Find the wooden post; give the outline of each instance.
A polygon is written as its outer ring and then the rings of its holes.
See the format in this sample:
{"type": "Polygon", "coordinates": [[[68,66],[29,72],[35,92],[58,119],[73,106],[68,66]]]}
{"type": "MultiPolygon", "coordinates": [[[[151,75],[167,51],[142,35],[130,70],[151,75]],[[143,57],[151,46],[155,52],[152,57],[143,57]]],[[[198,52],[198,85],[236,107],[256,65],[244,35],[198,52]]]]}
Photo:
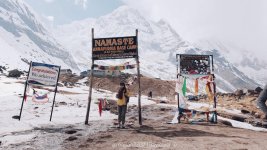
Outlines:
{"type": "Polygon", "coordinates": [[[93,78],[94,65],[93,52],[93,48],[94,32],[94,28],[92,28],[92,62],[90,76],[90,82],[89,89],[88,104],[87,111],[86,115],[85,124],[88,125],[89,118],[90,108],[92,98],[92,94],[93,78]]]}
{"type": "Polygon", "coordinates": [[[28,84],[29,73],[32,66],[32,62],[30,62],[30,64],[27,77],[25,84],[24,92],[22,102],[20,111],[19,120],[20,121],[22,113],[24,102],[27,88],[28,84]]]}
{"type": "Polygon", "coordinates": [[[59,66],[59,69],[57,81],[54,93],[53,101],[51,113],[50,118],[50,122],[52,119],[53,109],[54,107],[56,94],[57,92],[58,83],[61,69],[61,66],[59,66]]]}
{"type": "MultiPolygon", "coordinates": [[[[178,62],[177,65],[177,80],[179,80],[180,76],[181,78],[180,73],[180,55],[176,55],[176,61],[178,62]]],[[[177,90],[177,98],[178,112],[178,116],[177,120],[178,118],[178,123],[180,123],[180,118],[183,116],[179,114],[181,114],[180,109],[179,98],[179,94],[177,90]]]]}
{"type": "MultiPolygon", "coordinates": [[[[214,84],[214,110],[215,108],[216,110],[217,105],[217,101],[216,92],[216,87],[215,80],[213,80],[214,84]]],[[[217,123],[217,111],[215,110],[214,113],[214,123],[217,123]]]]}
{"type": "Polygon", "coordinates": [[[211,64],[210,68],[211,70],[211,74],[214,74],[214,64],[213,55],[209,55],[210,61],[211,59],[211,64]]]}
{"type": "MultiPolygon", "coordinates": [[[[216,89],[215,77],[214,79],[215,75],[214,70],[214,64],[213,57],[211,54],[212,62],[212,66],[211,64],[212,68],[212,72],[214,76],[213,78],[213,82],[214,94],[214,107],[213,105],[214,109],[215,109],[216,109],[217,105],[216,89]]],[[[213,119],[214,123],[217,123],[217,111],[215,110],[214,113],[214,121],[213,119]]]]}
{"type": "Polygon", "coordinates": [[[136,34],[137,54],[136,61],[137,65],[138,81],[138,105],[139,121],[139,125],[142,125],[142,119],[141,104],[141,91],[140,76],[140,64],[139,60],[138,45],[138,29],[136,29],[136,34]]]}

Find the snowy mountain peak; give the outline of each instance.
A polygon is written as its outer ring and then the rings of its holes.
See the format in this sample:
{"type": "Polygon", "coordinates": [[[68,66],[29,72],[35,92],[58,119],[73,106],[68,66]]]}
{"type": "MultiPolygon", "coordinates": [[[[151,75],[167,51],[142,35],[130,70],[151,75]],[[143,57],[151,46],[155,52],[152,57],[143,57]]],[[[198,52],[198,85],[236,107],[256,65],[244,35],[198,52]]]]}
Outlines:
{"type": "MultiPolygon", "coordinates": [[[[69,67],[78,70],[78,69],[87,70],[91,64],[88,64],[91,57],[91,28],[95,28],[95,38],[102,37],[110,37],[131,36],[135,35],[135,29],[138,29],[138,38],[141,74],[152,77],[164,79],[175,79],[176,75],[176,53],[205,54],[211,54],[214,56],[215,70],[218,82],[218,86],[221,91],[233,91],[238,88],[252,88],[259,85],[244,74],[222,54],[220,49],[214,48],[206,49],[193,45],[188,42],[183,40],[175,30],[166,21],[162,20],[156,22],[144,17],[135,9],[125,6],[120,7],[111,13],[95,19],[88,19],[77,21],[67,25],[58,26],[54,31],[56,38],[61,44],[56,41],[38,19],[29,6],[22,1],[17,0],[13,1],[10,0],[6,1],[0,1],[0,26],[0,48],[9,50],[5,56],[0,57],[0,62],[9,64],[17,67],[22,65],[21,61],[36,61],[62,65],[64,68],[69,67]],[[62,45],[66,46],[66,50],[62,45]]],[[[111,61],[105,61],[106,64],[121,63],[128,60],[113,60],[111,61]]],[[[23,67],[25,68],[25,63],[23,67]]]]}
{"type": "Polygon", "coordinates": [[[76,70],[80,70],[76,64],[73,60],[72,56],[67,52],[63,46],[58,43],[55,39],[42,24],[35,13],[26,3],[21,0],[0,0],[0,44],[1,42],[0,48],[3,50],[9,49],[6,51],[4,56],[0,57],[0,62],[6,64],[12,68],[18,67],[25,70],[27,69],[28,64],[23,62],[37,61],[39,62],[50,63],[60,65],[64,68],[71,68],[76,70]]]}
{"type": "Polygon", "coordinates": [[[201,40],[195,43],[194,42],[194,46],[199,47],[202,49],[206,50],[211,49],[215,49],[219,50],[219,51],[223,57],[227,58],[229,62],[230,62],[242,72],[246,74],[247,76],[255,81],[259,84],[263,86],[266,82],[267,78],[266,76],[267,72],[267,62],[266,60],[262,60],[255,56],[255,53],[242,48],[229,41],[225,41],[223,42],[218,39],[208,39],[204,40],[201,40]]]}
{"type": "Polygon", "coordinates": [[[131,7],[124,5],[119,7],[109,14],[106,16],[114,16],[115,18],[119,16],[126,16],[131,15],[136,17],[140,17],[142,15],[137,10],[131,7]]]}
{"type": "MultiPolygon", "coordinates": [[[[96,19],[86,19],[67,25],[59,26],[57,30],[57,38],[70,49],[72,49],[71,53],[74,56],[80,67],[85,69],[89,68],[88,64],[88,58],[91,58],[91,52],[87,50],[91,47],[91,37],[83,33],[87,33],[90,34],[91,28],[95,28],[95,37],[111,37],[135,35],[135,29],[138,29],[139,33],[139,54],[140,58],[141,74],[152,77],[164,79],[175,79],[176,75],[176,53],[205,54],[212,54],[214,57],[215,67],[219,90],[224,91],[233,91],[238,88],[253,88],[259,85],[256,83],[241,72],[222,55],[221,52],[215,49],[203,50],[182,39],[179,35],[166,21],[162,20],[155,22],[143,16],[136,10],[126,6],[122,6],[111,13],[96,19]]],[[[112,64],[112,61],[104,61],[108,64],[112,64]]],[[[120,62],[124,60],[115,60],[120,62]]]]}
{"type": "Polygon", "coordinates": [[[32,30],[35,32],[42,33],[43,35],[46,31],[47,32],[43,26],[36,20],[36,15],[33,14],[33,10],[30,10],[29,6],[24,2],[20,0],[8,0],[4,1],[1,1],[0,4],[0,8],[7,11],[5,15],[8,15],[6,16],[11,18],[9,19],[17,23],[22,26],[23,24],[27,25],[28,29],[32,30]],[[17,20],[16,16],[20,18],[20,20],[17,20]]]}

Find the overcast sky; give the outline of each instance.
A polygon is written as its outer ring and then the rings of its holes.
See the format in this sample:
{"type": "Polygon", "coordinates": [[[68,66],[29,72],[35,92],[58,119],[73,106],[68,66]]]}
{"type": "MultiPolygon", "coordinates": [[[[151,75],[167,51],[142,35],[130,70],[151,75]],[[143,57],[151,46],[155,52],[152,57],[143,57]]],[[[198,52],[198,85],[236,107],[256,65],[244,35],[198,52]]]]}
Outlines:
{"type": "Polygon", "coordinates": [[[56,25],[61,24],[66,24],[71,22],[75,20],[79,20],[84,19],[89,17],[94,18],[107,14],[111,12],[115,9],[122,5],[124,3],[120,0],[23,0],[25,1],[37,12],[42,16],[44,17],[48,17],[49,20],[53,20],[56,25]]]}
{"type": "Polygon", "coordinates": [[[176,30],[185,39],[193,42],[202,39],[218,39],[224,41],[229,41],[236,44],[236,45],[249,51],[258,52],[257,56],[264,58],[267,56],[267,0],[163,0],[124,0],[127,4],[139,9],[155,19],[165,18],[176,30]]]}
{"type": "Polygon", "coordinates": [[[258,53],[257,56],[263,59],[267,54],[267,0],[24,0],[27,2],[40,14],[51,20],[56,24],[61,24],[70,23],[71,21],[78,20],[90,17],[96,18],[111,12],[115,9],[122,5],[128,5],[137,9],[148,17],[156,21],[162,18],[171,24],[174,29],[186,40],[193,42],[203,39],[215,39],[225,41],[229,41],[246,50],[258,53]]]}

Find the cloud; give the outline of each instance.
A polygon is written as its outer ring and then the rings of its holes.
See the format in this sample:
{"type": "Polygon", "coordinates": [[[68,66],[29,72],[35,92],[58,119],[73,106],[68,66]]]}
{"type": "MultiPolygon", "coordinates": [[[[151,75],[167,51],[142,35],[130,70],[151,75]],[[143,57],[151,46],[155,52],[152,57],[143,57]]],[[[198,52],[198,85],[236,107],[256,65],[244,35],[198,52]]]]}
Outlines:
{"type": "Polygon", "coordinates": [[[51,22],[54,22],[54,16],[46,16],[46,19],[51,22]]]}
{"type": "Polygon", "coordinates": [[[54,0],[44,0],[45,2],[50,3],[54,2],[54,0]]]}
{"type": "Polygon", "coordinates": [[[266,18],[267,10],[267,0],[193,0],[133,0],[121,0],[126,4],[137,9],[142,12],[142,14],[146,15],[154,20],[158,20],[162,18],[170,23],[179,34],[185,39],[191,42],[195,42],[202,39],[215,38],[224,41],[230,41],[247,50],[260,53],[266,51],[267,43],[267,16],[266,18]]]}
{"type": "Polygon", "coordinates": [[[87,4],[88,0],[76,0],[74,1],[76,5],[80,5],[84,8],[82,9],[87,9],[87,4]]]}

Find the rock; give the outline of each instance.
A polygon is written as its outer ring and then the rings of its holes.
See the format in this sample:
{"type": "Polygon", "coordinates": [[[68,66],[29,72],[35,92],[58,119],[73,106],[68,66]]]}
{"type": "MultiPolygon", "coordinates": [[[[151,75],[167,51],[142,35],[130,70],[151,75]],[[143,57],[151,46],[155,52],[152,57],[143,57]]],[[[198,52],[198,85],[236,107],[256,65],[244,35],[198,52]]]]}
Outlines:
{"type": "Polygon", "coordinates": [[[4,66],[0,66],[0,71],[2,74],[5,69],[6,71],[6,67],[4,66]]]}
{"type": "Polygon", "coordinates": [[[84,145],[79,145],[78,147],[79,149],[84,148],[86,148],[90,146],[86,144],[84,145]]]}
{"type": "Polygon", "coordinates": [[[93,142],[95,140],[90,138],[89,138],[85,141],[89,142],[93,142]]]}
{"type": "Polygon", "coordinates": [[[241,109],[241,113],[246,114],[250,113],[250,111],[243,109],[241,109]]]}
{"type": "Polygon", "coordinates": [[[16,69],[9,71],[8,76],[9,77],[13,77],[17,78],[21,76],[23,73],[23,72],[16,69]]]}
{"type": "Polygon", "coordinates": [[[99,137],[101,138],[112,138],[112,135],[103,135],[101,136],[99,137]]]}
{"type": "Polygon", "coordinates": [[[255,113],[254,117],[255,115],[255,118],[261,118],[261,115],[259,113],[255,113]]]}
{"type": "Polygon", "coordinates": [[[65,102],[59,102],[59,105],[67,105],[67,103],[65,102]]]}
{"type": "Polygon", "coordinates": [[[76,130],[69,130],[64,132],[67,134],[73,134],[77,132],[76,130]]]}
{"type": "Polygon", "coordinates": [[[20,119],[20,116],[16,115],[11,117],[14,119],[20,119]]]}
{"type": "Polygon", "coordinates": [[[257,127],[262,127],[262,124],[260,120],[258,119],[253,118],[249,118],[245,120],[245,122],[257,127]]]}
{"type": "Polygon", "coordinates": [[[225,93],[219,92],[215,93],[219,96],[225,96],[225,93]]]}
{"type": "Polygon", "coordinates": [[[232,119],[237,121],[244,122],[246,118],[242,116],[237,115],[233,115],[232,118],[232,119]]]}
{"type": "Polygon", "coordinates": [[[232,127],[232,123],[228,121],[224,120],[220,120],[219,122],[225,125],[230,126],[232,127]]]}
{"type": "Polygon", "coordinates": [[[248,96],[251,96],[257,93],[256,92],[255,90],[247,90],[245,94],[248,96]]]}
{"type": "Polygon", "coordinates": [[[243,90],[237,90],[233,93],[237,96],[240,97],[244,95],[244,94],[243,90]]]}
{"type": "Polygon", "coordinates": [[[166,104],[168,102],[164,101],[160,101],[159,103],[165,103],[166,104]]]}
{"type": "Polygon", "coordinates": [[[160,108],[160,111],[165,111],[167,109],[165,108],[160,108]]]}
{"type": "Polygon", "coordinates": [[[61,87],[65,86],[61,83],[56,84],[59,86],[57,87],[61,87]]]}
{"type": "Polygon", "coordinates": [[[79,139],[75,136],[71,136],[65,140],[69,141],[73,141],[79,139]]]}
{"type": "Polygon", "coordinates": [[[234,96],[234,94],[232,93],[226,93],[227,96],[230,97],[234,96]]]}
{"type": "Polygon", "coordinates": [[[252,125],[258,127],[262,127],[262,123],[258,121],[256,121],[252,123],[252,125]]]}
{"type": "Polygon", "coordinates": [[[222,112],[217,115],[230,119],[232,119],[237,121],[244,122],[247,118],[247,117],[243,115],[239,115],[225,112],[222,112]]]}
{"type": "Polygon", "coordinates": [[[252,110],[251,115],[255,115],[255,113],[257,112],[253,111],[252,110]]]}
{"type": "Polygon", "coordinates": [[[258,95],[263,89],[261,87],[257,87],[256,89],[255,87],[255,91],[258,95]]]}

